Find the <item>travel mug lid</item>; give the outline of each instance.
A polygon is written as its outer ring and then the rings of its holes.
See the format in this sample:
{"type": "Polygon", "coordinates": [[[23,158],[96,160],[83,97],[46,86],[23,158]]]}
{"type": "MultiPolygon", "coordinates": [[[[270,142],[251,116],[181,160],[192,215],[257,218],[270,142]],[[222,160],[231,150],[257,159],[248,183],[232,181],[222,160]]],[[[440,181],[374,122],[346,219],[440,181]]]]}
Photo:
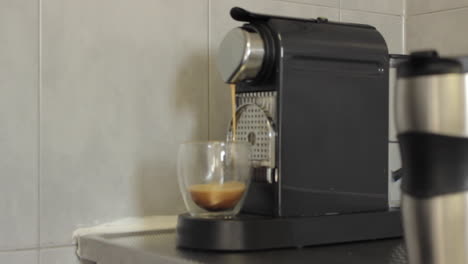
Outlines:
{"type": "Polygon", "coordinates": [[[436,50],[429,50],[425,51],[420,51],[411,53],[407,60],[399,64],[397,74],[398,78],[409,78],[421,76],[444,74],[455,73],[463,73],[468,72],[468,57],[440,57],[436,50]]]}

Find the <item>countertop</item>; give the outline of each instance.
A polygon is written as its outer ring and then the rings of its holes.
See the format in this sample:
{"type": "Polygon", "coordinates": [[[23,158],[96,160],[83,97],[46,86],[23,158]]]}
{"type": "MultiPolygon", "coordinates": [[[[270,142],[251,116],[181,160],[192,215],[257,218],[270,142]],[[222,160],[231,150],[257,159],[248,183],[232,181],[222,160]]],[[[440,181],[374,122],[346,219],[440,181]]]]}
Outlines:
{"type": "Polygon", "coordinates": [[[227,253],[217,252],[198,251],[176,248],[176,236],[175,229],[166,229],[168,230],[150,231],[136,233],[97,235],[87,235],[80,238],[79,244],[80,256],[84,259],[99,264],[134,264],[177,263],[268,263],[309,263],[332,264],[344,263],[351,264],[401,264],[406,263],[406,254],[401,239],[391,239],[330,245],[288,249],[248,252],[231,252],[227,253]]]}

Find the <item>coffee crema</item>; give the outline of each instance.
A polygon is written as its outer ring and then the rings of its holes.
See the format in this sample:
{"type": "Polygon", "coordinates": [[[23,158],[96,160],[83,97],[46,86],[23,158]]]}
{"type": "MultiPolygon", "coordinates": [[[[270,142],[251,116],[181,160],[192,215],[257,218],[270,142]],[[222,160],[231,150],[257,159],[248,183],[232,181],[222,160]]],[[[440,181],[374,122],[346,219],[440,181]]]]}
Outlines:
{"type": "Polygon", "coordinates": [[[246,189],[245,183],[233,181],[222,184],[213,183],[209,184],[201,184],[193,185],[189,187],[189,191],[193,200],[195,204],[204,209],[210,211],[221,211],[230,209],[234,208],[241,199],[246,189]]]}

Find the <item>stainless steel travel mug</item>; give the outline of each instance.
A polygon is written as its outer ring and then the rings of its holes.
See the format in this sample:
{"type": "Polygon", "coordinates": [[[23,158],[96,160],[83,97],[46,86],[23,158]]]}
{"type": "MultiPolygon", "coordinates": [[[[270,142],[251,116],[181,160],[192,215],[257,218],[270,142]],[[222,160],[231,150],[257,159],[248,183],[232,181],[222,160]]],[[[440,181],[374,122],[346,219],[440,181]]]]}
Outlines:
{"type": "Polygon", "coordinates": [[[406,62],[401,63],[397,71],[398,78],[395,99],[395,118],[404,172],[402,182],[402,208],[405,237],[410,264],[468,264],[468,89],[468,57],[457,57],[447,58],[439,57],[435,51],[413,53],[406,62]]]}

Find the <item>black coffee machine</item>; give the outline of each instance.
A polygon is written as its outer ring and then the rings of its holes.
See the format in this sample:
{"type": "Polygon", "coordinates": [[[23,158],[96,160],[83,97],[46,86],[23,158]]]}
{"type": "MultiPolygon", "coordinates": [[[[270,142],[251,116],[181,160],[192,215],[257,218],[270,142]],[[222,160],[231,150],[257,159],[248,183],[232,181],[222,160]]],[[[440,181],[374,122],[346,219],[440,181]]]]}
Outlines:
{"type": "MultiPolygon", "coordinates": [[[[218,68],[223,79],[228,83],[236,83],[237,118],[236,139],[250,142],[252,146],[252,159],[254,174],[241,214],[233,219],[211,219],[180,215],[178,225],[178,243],[179,247],[213,250],[252,250],[303,246],[395,237],[402,235],[399,210],[390,210],[388,204],[388,99],[389,57],[385,40],[373,26],[332,22],[324,18],[304,19],[274,16],[252,13],[240,8],[232,8],[231,13],[233,19],[247,23],[229,32],[220,46],[218,57],[218,68]]],[[[228,138],[232,138],[232,129],[228,128],[228,138]]]]}

